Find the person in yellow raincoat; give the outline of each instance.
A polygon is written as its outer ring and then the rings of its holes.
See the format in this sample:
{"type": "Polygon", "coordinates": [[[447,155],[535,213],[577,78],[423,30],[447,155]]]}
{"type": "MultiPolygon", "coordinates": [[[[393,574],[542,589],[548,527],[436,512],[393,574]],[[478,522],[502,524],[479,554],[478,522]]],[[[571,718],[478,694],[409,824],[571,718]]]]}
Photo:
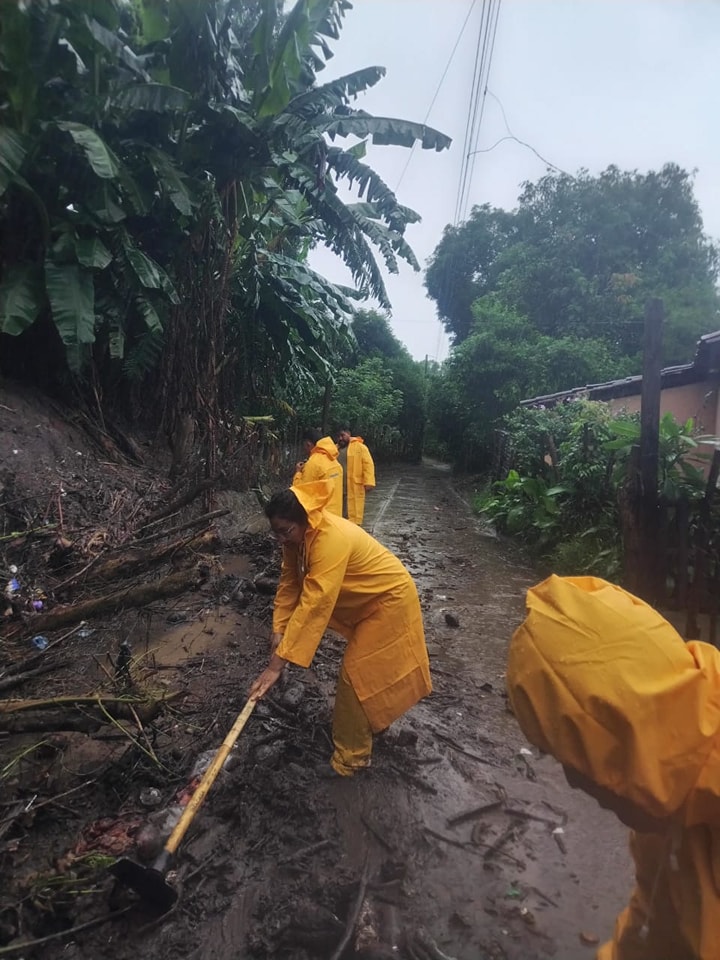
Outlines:
{"type": "Polygon", "coordinates": [[[293,485],[327,479],[333,481],[333,494],[327,505],[326,509],[341,517],[343,512],[343,469],[338,460],[338,448],[330,436],[323,437],[321,431],[314,429],[309,429],[302,435],[302,443],[308,458],[304,463],[300,462],[296,465],[296,470],[292,481],[293,485]]]}
{"type": "Polygon", "coordinates": [[[258,700],[274,685],[288,662],[308,668],[327,627],[345,636],[347,643],[337,683],[332,730],[334,749],[330,765],[337,775],[348,776],[369,765],[374,733],[382,731],[432,690],[419,597],[413,579],[398,558],[357,525],[326,510],[331,491],[329,481],[317,481],[276,493],[264,508],[274,533],[283,546],[282,570],[274,606],[270,663],[251,686],[250,697],[258,700]]]}
{"type": "Polygon", "coordinates": [[[551,577],[528,591],[526,619],[513,636],[510,646],[507,680],[510,704],[527,739],[562,762],[569,783],[586,791],[633,829],[629,843],[636,867],[636,886],[627,908],[618,917],[612,941],[599,948],[597,960],[718,960],[720,956],[720,652],[714,647],[698,641],[686,643],[655,609],[618,587],[591,577],[569,578],[551,577]]]}
{"type": "Polygon", "coordinates": [[[360,526],[363,522],[366,492],[375,488],[375,476],[374,461],[362,437],[352,436],[349,429],[343,428],[338,433],[338,446],[346,449],[347,462],[345,471],[346,477],[346,513],[348,520],[360,526]]]}

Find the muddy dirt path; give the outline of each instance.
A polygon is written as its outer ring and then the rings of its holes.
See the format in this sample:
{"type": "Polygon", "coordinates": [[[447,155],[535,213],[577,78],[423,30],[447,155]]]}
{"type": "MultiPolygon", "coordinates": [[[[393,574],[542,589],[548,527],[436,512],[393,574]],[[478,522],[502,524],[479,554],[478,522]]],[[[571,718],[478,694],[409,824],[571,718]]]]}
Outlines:
{"type": "MultiPolygon", "coordinates": [[[[538,577],[474,517],[443,469],[427,463],[420,467],[380,468],[378,489],[367,500],[366,528],[400,556],[416,578],[424,610],[435,692],[378,740],[371,770],[348,780],[324,780],[316,770],[330,755],[329,725],[331,697],[343,645],[337,638],[326,637],[309,672],[290,667],[279,691],[258,708],[182,848],[174,877],[182,894],[172,914],[159,923],[132,906],[133,899],[106,883],[93,910],[131,906],[121,919],[41,951],[48,960],[102,956],[108,960],[191,958],[195,960],[337,960],[346,932],[353,932],[343,956],[428,958],[436,948],[456,960],[523,960],[546,957],[568,960],[594,955],[594,943],[607,937],[632,883],[624,829],[586,797],[568,787],[555,761],[530,753],[507,707],[504,692],[505,653],[510,634],[522,616],[525,590],[538,577]]],[[[152,742],[167,769],[174,758],[183,768],[168,785],[145,764],[114,768],[118,785],[104,784],[105,796],[123,798],[116,815],[130,819],[149,816],[139,798],[154,783],[164,805],[151,816],[158,828],[187,770],[187,758],[217,745],[242,706],[249,683],[266,659],[271,597],[256,597],[250,605],[198,596],[175,603],[149,631],[146,643],[157,675],[170,688],[182,680],[186,692],[152,742]]],[[[229,580],[262,570],[273,547],[260,535],[252,551],[220,557],[229,580]]],[[[82,826],[83,814],[74,810],[63,841],[82,826]]],[[[68,927],[84,917],[68,913],[68,927]]]]}

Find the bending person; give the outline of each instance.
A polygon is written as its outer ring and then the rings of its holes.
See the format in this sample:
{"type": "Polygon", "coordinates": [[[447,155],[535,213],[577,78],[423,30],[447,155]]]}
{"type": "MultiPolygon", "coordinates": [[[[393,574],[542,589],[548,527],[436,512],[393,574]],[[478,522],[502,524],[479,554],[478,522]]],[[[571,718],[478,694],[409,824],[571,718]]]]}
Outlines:
{"type": "Polygon", "coordinates": [[[599,948],[597,960],[716,960],[720,955],[720,652],[702,641],[685,643],[672,626],[647,604],[616,586],[595,578],[560,578],[554,575],[528,592],[526,619],[511,640],[507,678],[510,703],[528,740],[561,761],[570,785],[581,788],[632,828],[630,846],[636,869],[636,886],[627,908],[619,916],[612,941],[599,948]]]}
{"type": "Polygon", "coordinates": [[[425,642],[420,604],[414,581],[399,559],[358,526],[327,511],[326,505],[331,494],[330,481],[318,481],[276,493],[265,507],[273,532],[283,546],[282,570],[274,607],[270,663],[251,686],[250,696],[258,700],[275,684],[287,662],[308,668],[325,631],[329,626],[347,639],[336,691],[332,730],[334,750],[330,764],[336,773],[347,777],[370,763],[373,733],[383,730],[431,691],[428,654],[425,642]]]}

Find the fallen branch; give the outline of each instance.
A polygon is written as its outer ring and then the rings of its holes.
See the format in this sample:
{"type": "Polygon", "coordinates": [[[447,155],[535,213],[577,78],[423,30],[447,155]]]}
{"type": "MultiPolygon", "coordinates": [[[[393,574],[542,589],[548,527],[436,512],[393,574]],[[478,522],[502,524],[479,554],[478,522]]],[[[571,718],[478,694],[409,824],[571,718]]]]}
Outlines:
{"type": "MultiPolygon", "coordinates": [[[[491,846],[474,840],[471,844],[462,842],[446,836],[424,825],[423,830],[428,834],[436,839],[470,853],[481,855],[479,850],[473,848],[478,847],[483,847],[488,848],[491,846]]],[[[497,849],[496,854],[504,857],[520,867],[524,866],[521,860],[501,849],[497,849]]]]}
{"type": "Polygon", "coordinates": [[[161,520],[165,519],[193,501],[202,493],[214,486],[218,478],[206,478],[198,483],[184,494],[147,518],[140,530],[145,529],[161,520]]]}
{"type": "MultiPolygon", "coordinates": [[[[39,700],[27,699],[19,699],[0,701],[0,715],[13,714],[28,710],[79,705],[96,706],[112,709],[119,710],[124,706],[128,707],[127,719],[131,717],[128,709],[144,704],[148,705],[163,704],[172,700],[179,696],[179,692],[164,694],[162,698],[154,699],[147,697],[126,697],[122,698],[105,696],[99,693],[75,695],[66,695],[39,700]]],[[[151,718],[146,717],[143,711],[143,721],[148,723],[151,718]]]]}
{"type": "MultiPolygon", "coordinates": [[[[213,545],[217,539],[217,535],[212,529],[199,534],[194,534],[167,544],[163,544],[148,550],[143,550],[131,547],[124,548],[121,556],[109,559],[89,570],[87,580],[111,580],[136,573],[169,557],[192,551],[201,551],[213,545]]],[[[74,585],[79,580],[69,581],[74,585]]],[[[65,589],[70,585],[66,582],[65,589]]]]}
{"type": "MultiPolygon", "coordinates": [[[[30,619],[28,624],[34,632],[41,633],[89,619],[117,612],[123,609],[141,607],[160,599],[176,596],[199,585],[207,579],[209,572],[206,564],[199,564],[194,569],[181,571],[171,574],[160,580],[140,585],[134,585],[125,589],[98,598],[74,605],[67,605],[30,619]]],[[[13,637],[27,630],[27,624],[18,627],[8,636],[13,637]]]]}
{"type": "Polygon", "coordinates": [[[68,661],[49,663],[11,676],[0,681],[0,692],[4,692],[21,685],[28,680],[41,675],[64,667],[68,665],[68,661]]]}
{"type": "Polygon", "coordinates": [[[450,746],[457,752],[471,759],[487,765],[496,765],[493,761],[472,752],[468,750],[451,738],[435,730],[435,736],[447,743],[450,746]]]}
{"type": "Polygon", "coordinates": [[[232,511],[228,508],[216,510],[180,524],[178,524],[166,530],[150,534],[135,541],[135,545],[147,543],[160,538],[173,535],[183,530],[202,525],[208,523],[217,518],[228,514],[232,511]]]}
{"type": "Polygon", "coordinates": [[[34,940],[10,944],[4,947],[0,947],[0,957],[32,949],[55,940],[71,937],[82,931],[94,928],[123,915],[133,909],[133,904],[122,909],[94,919],[62,931],[34,940]]]}
{"type": "Polygon", "coordinates": [[[448,827],[453,827],[480,816],[486,813],[500,808],[503,804],[503,800],[495,800],[464,812],[447,819],[446,823],[448,827]]]}
{"type": "Polygon", "coordinates": [[[369,851],[366,856],[362,874],[360,879],[358,893],[352,909],[348,917],[345,931],[341,940],[331,955],[330,960],[339,960],[344,952],[352,936],[354,929],[359,917],[364,900],[368,882],[369,870],[369,851]]]}

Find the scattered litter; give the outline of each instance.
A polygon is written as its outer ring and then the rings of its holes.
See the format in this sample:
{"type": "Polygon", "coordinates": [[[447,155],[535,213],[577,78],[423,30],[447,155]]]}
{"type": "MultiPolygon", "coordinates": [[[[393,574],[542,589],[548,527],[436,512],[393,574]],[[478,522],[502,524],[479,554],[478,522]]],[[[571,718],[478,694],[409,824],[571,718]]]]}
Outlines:
{"type": "Polygon", "coordinates": [[[89,638],[95,634],[95,629],[90,628],[86,628],[78,631],[78,638],[85,639],[89,638]]]}
{"type": "Polygon", "coordinates": [[[556,843],[563,854],[567,853],[567,849],[563,838],[564,832],[563,827],[557,827],[552,831],[552,835],[556,843]]]}
{"type": "Polygon", "coordinates": [[[40,651],[44,651],[48,647],[49,643],[48,639],[42,635],[38,635],[33,637],[31,641],[36,648],[40,651]]]}
{"type": "Polygon", "coordinates": [[[158,788],[150,787],[142,790],[139,796],[140,803],[145,807],[152,808],[159,806],[162,801],[162,796],[158,788]]]}
{"type": "Polygon", "coordinates": [[[599,942],[599,937],[594,934],[585,932],[580,932],[579,937],[580,940],[584,945],[591,946],[597,945],[599,942]]]}
{"type": "Polygon", "coordinates": [[[520,748],[519,752],[521,756],[530,757],[534,756],[533,755],[532,750],[524,747],[520,748]]]}

